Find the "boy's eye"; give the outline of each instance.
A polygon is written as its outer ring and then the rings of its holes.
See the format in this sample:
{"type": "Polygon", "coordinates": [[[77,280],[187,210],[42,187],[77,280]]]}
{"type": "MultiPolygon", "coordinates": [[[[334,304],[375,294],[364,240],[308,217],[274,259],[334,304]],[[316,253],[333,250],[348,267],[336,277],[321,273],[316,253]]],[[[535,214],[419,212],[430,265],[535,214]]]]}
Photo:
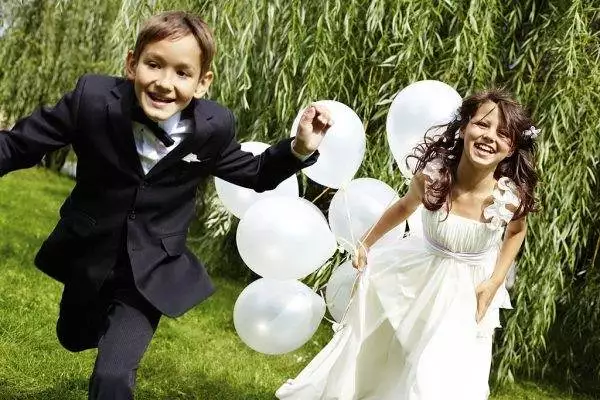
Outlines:
{"type": "Polygon", "coordinates": [[[159,66],[156,62],[152,61],[148,61],[147,64],[149,67],[155,69],[153,68],[158,68],[159,66]]]}
{"type": "Polygon", "coordinates": [[[183,77],[189,77],[189,73],[188,73],[185,71],[179,71],[177,72],[178,76],[183,77]]]}

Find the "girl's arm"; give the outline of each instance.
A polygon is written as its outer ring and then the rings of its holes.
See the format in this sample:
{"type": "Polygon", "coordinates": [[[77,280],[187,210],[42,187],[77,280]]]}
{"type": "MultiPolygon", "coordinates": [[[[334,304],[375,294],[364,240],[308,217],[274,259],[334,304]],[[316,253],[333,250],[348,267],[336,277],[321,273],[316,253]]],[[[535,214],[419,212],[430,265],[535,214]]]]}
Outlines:
{"type": "Polygon", "coordinates": [[[389,231],[399,224],[406,220],[417,208],[421,203],[424,190],[425,177],[422,173],[418,173],[412,179],[407,193],[384,212],[381,218],[377,221],[373,227],[368,230],[359,243],[358,253],[354,261],[355,268],[362,268],[366,263],[366,255],[370,247],[389,231]]]}
{"type": "Polygon", "coordinates": [[[509,269],[512,263],[516,257],[523,243],[527,229],[526,216],[517,220],[511,221],[507,226],[502,246],[492,275],[490,280],[499,286],[504,282],[509,269]]]}
{"type": "Polygon", "coordinates": [[[516,257],[525,238],[527,227],[526,216],[518,220],[512,221],[507,225],[503,242],[492,276],[478,285],[476,289],[477,305],[476,321],[479,323],[483,318],[496,292],[501,286],[505,279],[511,264],[516,257]]]}

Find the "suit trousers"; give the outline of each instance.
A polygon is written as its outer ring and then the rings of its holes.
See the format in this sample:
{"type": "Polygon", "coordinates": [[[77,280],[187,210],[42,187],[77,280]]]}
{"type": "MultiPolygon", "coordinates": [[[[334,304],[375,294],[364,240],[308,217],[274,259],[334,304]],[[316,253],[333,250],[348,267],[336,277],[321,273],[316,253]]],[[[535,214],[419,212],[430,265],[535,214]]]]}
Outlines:
{"type": "Polygon", "coordinates": [[[88,399],[101,400],[118,400],[132,399],[137,369],[159,323],[161,313],[144,298],[135,287],[131,267],[127,253],[123,251],[117,263],[103,284],[99,292],[93,295],[78,293],[75,286],[65,285],[57,327],[57,334],[60,342],[66,349],[76,352],[97,347],[98,352],[93,371],[90,378],[88,399]]]}

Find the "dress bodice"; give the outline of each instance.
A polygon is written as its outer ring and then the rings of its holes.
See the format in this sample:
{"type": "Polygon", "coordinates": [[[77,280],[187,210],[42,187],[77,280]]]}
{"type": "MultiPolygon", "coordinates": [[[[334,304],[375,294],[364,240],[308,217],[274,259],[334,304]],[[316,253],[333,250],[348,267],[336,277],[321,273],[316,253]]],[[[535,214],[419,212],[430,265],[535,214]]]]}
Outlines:
{"type": "Polygon", "coordinates": [[[484,251],[496,246],[501,242],[504,229],[502,227],[498,229],[490,229],[486,223],[469,219],[447,212],[442,209],[435,211],[431,211],[423,209],[422,214],[423,230],[426,237],[452,252],[467,253],[476,253],[484,251]]]}
{"type": "MultiPolygon", "coordinates": [[[[512,220],[513,212],[519,205],[518,191],[514,182],[507,177],[500,177],[492,193],[493,202],[483,210],[483,216],[486,222],[478,221],[460,216],[447,211],[444,207],[435,211],[423,209],[422,214],[423,233],[430,240],[452,252],[467,253],[479,253],[498,246],[501,242],[505,226],[512,220]]],[[[439,160],[433,160],[424,167],[423,173],[433,180],[439,179],[439,170],[441,166],[439,160]]]]}

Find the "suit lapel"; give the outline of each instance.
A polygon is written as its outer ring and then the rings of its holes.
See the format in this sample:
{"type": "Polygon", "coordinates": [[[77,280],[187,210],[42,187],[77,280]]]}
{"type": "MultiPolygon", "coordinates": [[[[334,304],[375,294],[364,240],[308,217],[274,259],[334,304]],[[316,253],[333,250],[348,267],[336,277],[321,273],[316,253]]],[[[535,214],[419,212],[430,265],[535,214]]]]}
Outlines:
{"type": "Polygon", "coordinates": [[[135,96],[133,86],[131,82],[125,80],[111,91],[107,107],[108,118],[113,129],[111,133],[113,141],[118,152],[124,154],[123,158],[119,159],[119,162],[123,162],[124,168],[135,173],[138,177],[143,178],[144,174],[135,143],[132,127],[131,111],[135,96]]]}
{"type": "Polygon", "coordinates": [[[171,167],[191,152],[197,152],[197,149],[209,138],[211,130],[210,121],[212,118],[212,114],[208,114],[205,107],[202,107],[202,100],[197,100],[195,98],[189,106],[193,111],[193,123],[192,132],[187,136],[172,150],[155,165],[148,173],[145,177],[148,179],[171,167]]]}

